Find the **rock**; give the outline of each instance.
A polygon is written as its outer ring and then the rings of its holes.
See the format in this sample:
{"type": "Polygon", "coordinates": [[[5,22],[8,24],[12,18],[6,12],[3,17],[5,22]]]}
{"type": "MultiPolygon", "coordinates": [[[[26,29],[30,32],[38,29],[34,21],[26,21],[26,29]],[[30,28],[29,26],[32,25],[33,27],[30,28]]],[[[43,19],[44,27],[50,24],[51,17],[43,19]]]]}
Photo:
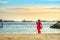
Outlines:
{"type": "Polygon", "coordinates": [[[58,23],[52,25],[52,26],[49,27],[51,28],[55,28],[60,29],[60,23],[56,22],[58,23]]]}
{"type": "Polygon", "coordinates": [[[0,26],[0,28],[3,28],[3,26],[0,26]]]}
{"type": "Polygon", "coordinates": [[[3,28],[3,21],[0,25],[0,28],[3,28]]]}

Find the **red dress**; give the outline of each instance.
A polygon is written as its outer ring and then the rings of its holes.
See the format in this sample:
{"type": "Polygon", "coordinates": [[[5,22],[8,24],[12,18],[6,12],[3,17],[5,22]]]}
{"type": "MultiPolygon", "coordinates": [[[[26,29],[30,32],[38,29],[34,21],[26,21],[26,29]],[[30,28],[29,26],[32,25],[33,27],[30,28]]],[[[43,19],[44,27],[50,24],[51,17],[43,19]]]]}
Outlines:
{"type": "Polygon", "coordinates": [[[42,29],[42,23],[40,22],[36,22],[38,33],[41,33],[41,30],[39,29],[42,29]]]}

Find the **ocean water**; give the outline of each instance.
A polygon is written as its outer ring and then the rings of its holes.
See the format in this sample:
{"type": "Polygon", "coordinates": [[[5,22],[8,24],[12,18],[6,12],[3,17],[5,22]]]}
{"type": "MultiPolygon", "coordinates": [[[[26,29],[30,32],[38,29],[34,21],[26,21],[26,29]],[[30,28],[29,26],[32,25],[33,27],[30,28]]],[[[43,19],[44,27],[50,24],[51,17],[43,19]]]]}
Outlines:
{"type": "MultiPolygon", "coordinates": [[[[34,22],[3,22],[3,28],[0,28],[0,34],[37,34],[36,23],[34,22]]],[[[42,27],[41,33],[60,33],[60,29],[56,29],[52,28],[49,27],[57,22],[42,22],[43,29],[42,27]]],[[[0,21],[0,25],[1,27],[1,23],[0,21]]]]}

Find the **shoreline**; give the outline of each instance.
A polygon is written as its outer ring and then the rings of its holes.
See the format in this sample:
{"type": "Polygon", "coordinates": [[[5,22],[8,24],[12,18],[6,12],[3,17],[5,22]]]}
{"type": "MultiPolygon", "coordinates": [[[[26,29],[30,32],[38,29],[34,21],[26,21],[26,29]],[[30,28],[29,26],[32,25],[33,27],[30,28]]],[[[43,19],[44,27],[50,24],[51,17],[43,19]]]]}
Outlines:
{"type": "Polygon", "coordinates": [[[60,33],[45,33],[43,34],[0,34],[0,40],[60,40],[60,33]]]}

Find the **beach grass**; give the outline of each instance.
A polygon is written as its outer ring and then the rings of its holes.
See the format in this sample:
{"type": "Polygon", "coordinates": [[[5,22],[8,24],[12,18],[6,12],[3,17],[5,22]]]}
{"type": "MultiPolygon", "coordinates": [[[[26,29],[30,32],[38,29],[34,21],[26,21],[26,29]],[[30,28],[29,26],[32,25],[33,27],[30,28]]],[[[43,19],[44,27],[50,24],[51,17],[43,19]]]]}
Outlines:
{"type": "Polygon", "coordinates": [[[0,40],[60,40],[60,33],[46,33],[44,34],[0,34],[0,40]]]}

